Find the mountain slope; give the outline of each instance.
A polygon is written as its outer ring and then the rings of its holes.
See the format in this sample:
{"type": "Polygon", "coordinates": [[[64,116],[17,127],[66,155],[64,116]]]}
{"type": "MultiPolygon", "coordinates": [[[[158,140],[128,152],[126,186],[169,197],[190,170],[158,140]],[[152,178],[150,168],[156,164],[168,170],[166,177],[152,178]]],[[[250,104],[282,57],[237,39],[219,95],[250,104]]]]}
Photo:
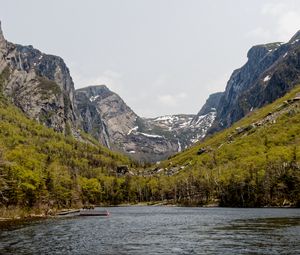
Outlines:
{"type": "Polygon", "coordinates": [[[135,114],[117,94],[111,91],[105,85],[100,85],[98,86],[92,86],[76,90],[76,104],[83,120],[84,130],[90,133],[98,140],[110,148],[124,152],[136,159],[144,161],[156,161],[166,157],[177,151],[177,140],[176,143],[169,140],[165,137],[152,132],[148,133],[144,133],[148,126],[146,120],[141,118],[135,114]]]}
{"type": "Polygon", "coordinates": [[[0,22],[0,73],[5,73],[5,79],[2,85],[3,93],[28,116],[48,126],[53,128],[57,131],[63,132],[69,134],[73,132],[74,136],[77,132],[77,120],[76,111],[74,103],[74,85],[68,69],[63,61],[60,57],[44,54],[31,46],[23,46],[11,43],[5,40],[2,31],[0,22]]]}
{"type": "Polygon", "coordinates": [[[164,179],[163,175],[170,175],[169,179],[165,179],[171,186],[166,185],[166,193],[168,197],[182,203],[194,203],[198,204],[216,201],[221,205],[230,206],[300,205],[300,88],[298,85],[292,92],[263,108],[251,113],[228,129],[218,133],[193,147],[184,151],[165,161],[152,170],[151,174],[158,173],[164,179]]]}
{"type": "Polygon", "coordinates": [[[228,127],[254,109],[259,108],[281,97],[287,92],[291,90],[294,86],[300,82],[300,66],[299,62],[300,56],[300,32],[297,32],[288,43],[273,43],[255,46],[250,49],[247,55],[248,59],[247,63],[239,69],[235,70],[231,76],[228,82],[224,93],[217,108],[218,113],[213,127],[210,131],[210,134],[221,129],[228,127]]]}
{"type": "Polygon", "coordinates": [[[216,114],[215,110],[203,114],[193,115],[177,115],[152,119],[141,118],[134,113],[118,95],[104,86],[93,86],[75,91],[73,82],[68,69],[63,60],[59,57],[42,53],[31,46],[21,46],[7,41],[3,35],[0,22],[0,73],[3,77],[2,90],[5,97],[26,114],[30,118],[67,135],[71,135],[81,141],[80,128],[90,134],[102,144],[111,149],[123,152],[137,160],[149,162],[154,162],[164,159],[203,138],[214,120],[216,114]]]}
{"type": "MultiPolygon", "coordinates": [[[[80,134],[85,138],[85,142],[76,141],[73,137],[64,135],[42,125],[28,118],[19,109],[14,106],[0,93],[0,216],[3,208],[8,211],[10,207],[16,206],[23,208],[39,208],[45,212],[52,208],[79,206],[87,202],[92,203],[100,202],[115,203],[124,199],[118,194],[113,192],[112,185],[117,190],[123,185],[124,179],[115,177],[120,168],[133,171],[136,166],[130,159],[120,154],[110,151],[85,134],[80,134]]],[[[0,85],[3,81],[3,75],[0,75],[0,85]]]]}
{"type": "Polygon", "coordinates": [[[214,120],[216,113],[215,108],[217,104],[219,96],[212,96],[205,105],[205,111],[200,111],[198,115],[179,115],[163,116],[155,118],[141,118],[124,102],[120,96],[110,90],[103,84],[98,86],[91,86],[76,90],[75,95],[76,99],[75,103],[81,118],[84,131],[90,134],[103,144],[112,149],[121,151],[126,153],[135,159],[148,162],[155,162],[166,158],[171,155],[178,152],[203,138],[214,120]]]}
{"type": "Polygon", "coordinates": [[[211,94],[209,97],[198,113],[199,114],[193,115],[175,115],[163,116],[151,119],[147,119],[151,130],[160,129],[166,132],[170,133],[171,137],[177,138],[179,147],[178,148],[178,152],[189,147],[202,139],[206,136],[207,132],[212,125],[215,119],[216,115],[216,108],[218,105],[223,92],[211,94]]]}

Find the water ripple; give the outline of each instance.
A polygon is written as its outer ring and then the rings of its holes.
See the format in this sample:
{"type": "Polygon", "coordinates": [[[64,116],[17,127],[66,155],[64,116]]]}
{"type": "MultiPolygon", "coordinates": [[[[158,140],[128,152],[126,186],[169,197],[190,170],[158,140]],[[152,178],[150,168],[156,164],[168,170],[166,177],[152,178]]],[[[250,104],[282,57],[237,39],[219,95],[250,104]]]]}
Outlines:
{"type": "Polygon", "coordinates": [[[34,222],[8,228],[0,232],[0,254],[103,254],[108,255],[131,254],[223,254],[300,254],[300,209],[244,209],[222,208],[189,208],[167,207],[110,207],[111,217],[80,217],[53,219],[34,222]]]}

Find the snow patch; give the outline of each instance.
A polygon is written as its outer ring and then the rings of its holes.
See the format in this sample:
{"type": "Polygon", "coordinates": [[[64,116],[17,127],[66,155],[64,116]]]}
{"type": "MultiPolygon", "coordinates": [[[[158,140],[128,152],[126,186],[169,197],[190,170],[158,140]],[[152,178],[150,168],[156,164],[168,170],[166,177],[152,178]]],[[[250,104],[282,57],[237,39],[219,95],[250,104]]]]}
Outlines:
{"type": "Polygon", "coordinates": [[[154,135],[140,132],[137,132],[137,134],[140,134],[147,137],[154,138],[163,138],[163,136],[158,135],[154,135]]]}
{"type": "Polygon", "coordinates": [[[170,115],[165,115],[167,116],[163,116],[155,118],[154,121],[168,121],[170,123],[174,123],[172,122],[177,121],[180,119],[176,116],[170,115]]]}
{"type": "Polygon", "coordinates": [[[138,130],[138,126],[133,127],[135,128],[130,129],[128,133],[126,134],[129,135],[134,131],[137,131],[138,130]]]}
{"type": "Polygon", "coordinates": [[[285,53],[283,56],[284,59],[288,54],[289,53],[285,53]]]}
{"type": "Polygon", "coordinates": [[[133,150],[132,150],[127,153],[134,154],[137,152],[133,150]]]}
{"type": "Polygon", "coordinates": [[[265,82],[269,81],[271,78],[271,77],[272,76],[268,75],[262,80],[265,82]]]}
{"type": "Polygon", "coordinates": [[[181,144],[178,139],[177,143],[178,141],[178,152],[181,152],[182,149],[181,144]]]}
{"type": "Polygon", "coordinates": [[[190,123],[190,121],[186,121],[188,122],[184,122],[179,125],[181,129],[182,128],[183,128],[189,125],[190,123]]]}
{"type": "Polygon", "coordinates": [[[98,97],[99,98],[100,95],[95,96],[90,97],[89,101],[90,100],[91,102],[95,101],[98,97]]]}
{"type": "Polygon", "coordinates": [[[295,40],[291,43],[292,45],[298,42],[300,40],[298,39],[295,40]]]}

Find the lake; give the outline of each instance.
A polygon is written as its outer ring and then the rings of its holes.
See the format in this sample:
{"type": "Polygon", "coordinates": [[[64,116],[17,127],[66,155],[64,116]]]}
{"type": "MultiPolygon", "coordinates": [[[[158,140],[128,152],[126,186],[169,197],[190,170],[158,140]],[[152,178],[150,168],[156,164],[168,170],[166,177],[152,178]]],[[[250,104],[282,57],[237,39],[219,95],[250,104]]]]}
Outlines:
{"type": "Polygon", "coordinates": [[[219,208],[156,207],[140,207],[116,207],[108,208],[111,214],[109,217],[78,217],[58,218],[36,221],[1,230],[0,237],[0,254],[103,254],[107,255],[132,254],[228,254],[300,254],[300,209],[259,208],[261,209],[219,208]]]}

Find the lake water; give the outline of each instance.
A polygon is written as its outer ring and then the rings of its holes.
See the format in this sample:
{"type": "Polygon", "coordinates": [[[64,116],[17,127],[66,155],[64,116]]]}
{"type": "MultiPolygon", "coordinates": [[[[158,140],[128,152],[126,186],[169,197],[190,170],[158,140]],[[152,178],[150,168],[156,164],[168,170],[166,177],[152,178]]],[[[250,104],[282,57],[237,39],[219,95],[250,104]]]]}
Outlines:
{"type": "Polygon", "coordinates": [[[300,254],[300,209],[244,209],[222,208],[197,208],[175,207],[116,207],[108,208],[111,214],[109,217],[74,217],[43,220],[16,226],[10,229],[2,229],[0,235],[0,254],[103,254],[107,255],[136,254],[228,254],[300,254]]]}

